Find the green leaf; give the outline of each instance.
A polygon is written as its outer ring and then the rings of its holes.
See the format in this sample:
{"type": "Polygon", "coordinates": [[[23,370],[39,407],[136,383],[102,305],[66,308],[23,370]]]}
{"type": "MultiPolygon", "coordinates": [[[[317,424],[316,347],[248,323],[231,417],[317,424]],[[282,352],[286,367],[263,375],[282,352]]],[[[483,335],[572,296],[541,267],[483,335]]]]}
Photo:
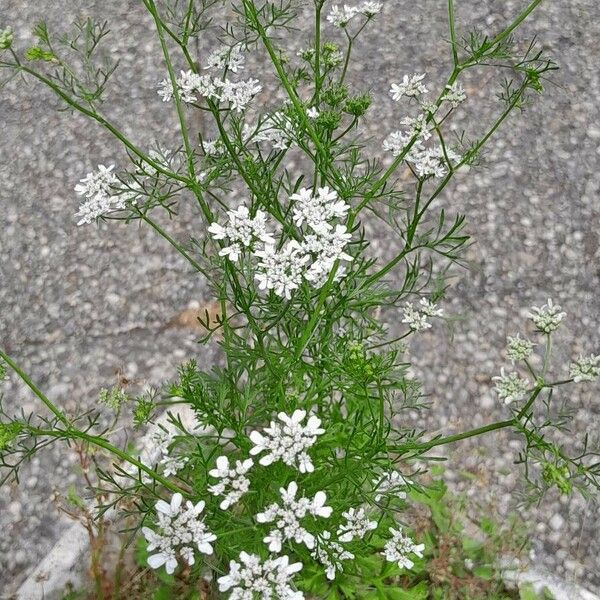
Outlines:
{"type": "Polygon", "coordinates": [[[544,590],[544,596],[540,597],[536,592],[532,584],[525,584],[519,586],[519,594],[520,600],[543,600],[546,594],[547,590],[544,590]]]}
{"type": "Polygon", "coordinates": [[[475,576],[488,581],[492,580],[494,577],[494,572],[493,568],[489,565],[482,565],[474,568],[473,573],[475,576]]]}
{"type": "Polygon", "coordinates": [[[395,588],[390,588],[386,589],[386,595],[389,600],[427,600],[429,593],[427,583],[424,580],[417,585],[409,589],[395,588]]]}
{"type": "Polygon", "coordinates": [[[50,62],[56,58],[52,52],[46,51],[36,45],[27,49],[25,53],[25,58],[30,61],[42,60],[43,61],[50,62]]]}

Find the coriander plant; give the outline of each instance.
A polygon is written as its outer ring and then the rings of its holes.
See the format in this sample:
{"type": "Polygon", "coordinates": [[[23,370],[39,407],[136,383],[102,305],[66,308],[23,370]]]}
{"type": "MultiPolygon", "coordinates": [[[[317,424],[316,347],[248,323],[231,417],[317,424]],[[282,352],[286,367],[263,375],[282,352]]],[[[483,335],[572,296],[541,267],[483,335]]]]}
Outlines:
{"type": "Polygon", "coordinates": [[[141,0],[155,29],[164,59],[165,78],[156,85],[166,113],[176,114],[182,140],[179,148],[142,148],[102,112],[117,64],[102,54],[109,24],[83,20],[58,37],[42,22],[34,27],[36,45],[22,49],[9,27],[0,33],[2,73],[50,88],[68,111],[80,112],[117,139],[124,150],[119,167],[100,165],[74,187],[82,202],[74,218],[81,227],[102,220],[142,222],[167,241],[210,287],[220,307],[217,319],[199,317],[206,333],[200,343],[216,340],[223,360],[209,371],[192,360],[181,366],[176,381],[131,400],[120,386],[102,391],[99,399],[119,413],[129,411],[135,428],[153,422],[165,405],[171,417],[154,437],[160,457],[151,465],[115,438],[116,419],[108,426],[95,414],[69,415],[44,394],[12,358],[0,350],[4,364],[21,378],[47,409],[39,414],[1,415],[0,444],[4,481],[18,475],[21,464],[47,445],[62,441],[98,448],[112,457],[114,465],[97,470],[104,501],[97,514],[114,506],[130,516],[146,541],[147,565],[170,574],[182,569],[211,581],[214,598],[397,598],[398,577],[423,559],[428,550],[402,520],[411,493],[428,494],[421,477],[436,447],[510,427],[524,442],[518,458],[535,499],[554,486],[564,493],[593,491],[600,486],[600,464],[590,439],[575,457],[552,441],[552,431],[566,423],[553,398],[558,387],[598,378],[600,356],[579,357],[564,376],[550,374],[551,342],[565,315],[556,303],[531,310],[537,338],[509,337],[507,356],[516,368],[495,378],[497,394],[506,405],[507,419],[446,436],[403,427],[401,415],[406,408],[425,408],[418,381],[410,376],[404,341],[443,318],[444,275],[459,262],[469,241],[461,214],[450,216],[435,203],[459,170],[480,165],[483,149],[514,112],[527,109],[556,66],[534,42],[518,38],[520,26],[543,2],[531,0],[494,35],[457,30],[454,0],[447,1],[449,74],[438,86],[422,73],[405,74],[390,82],[390,102],[398,103],[397,118],[376,153],[364,138],[363,123],[372,101],[369,89],[348,84],[354,50],[363,34],[377,35],[376,22],[389,7],[378,1],[341,6],[320,0],[141,0]],[[468,100],[460,76],[474,68],[498,75],[498,117],[476,136],[451,129],[452,118],[468,100]],[[287,99],[275,107],[263,97],[261,83],[245,62],[250,52],[265,56],[287,99]],[[198,209],[189,244],[172,238],[161,216],[175,217],[182,202],[198,209]],[[392,257],[383,258],[370,251],[366,223],[376,224],[402,245],[392,257]],[[286,55],[286,35],[311,22],[310,44],[295,56],[286,55]],[[207,31],[217,31],[221,45],[204,55],[197,44],[207,31]],[[395,336],[379,318],[380,310],[396,311],[402,332],[395,336]],[[183,402],[194,412],[197,424],[189,428],[175,410],[183,402]],[[189,121],[203,114],[203,131],[193,134],[189,121]],[[531,358],[539,348],[541,367],[531,358]]]}

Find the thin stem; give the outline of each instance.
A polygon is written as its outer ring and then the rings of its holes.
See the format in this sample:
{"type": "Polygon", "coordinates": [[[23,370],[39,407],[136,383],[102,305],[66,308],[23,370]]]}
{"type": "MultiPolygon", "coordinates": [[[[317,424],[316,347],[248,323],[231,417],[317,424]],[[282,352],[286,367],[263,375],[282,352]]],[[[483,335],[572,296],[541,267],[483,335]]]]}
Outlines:
{"type": "Polygon", "coordinates": [[[112,134],[128,149],[146,163],[165,176],[189,185],[189,180],[167,169],[162,165],[148,156],[134,144],[115,126],[104,117],[95,111],[87,108],[76,101],[67,94],[58,86],[48,78],[41,74],[23,65],[19,64],[16,68],[34,77],[43,83],[70,106],[76,110],[100,124],[112,134]]]}
{"type": "Polygon", "coordinates": [[[36,385],[31,379],[19,366],[14,360],[0,349],[0,356],[12,369],[21,379],[58,419],[65,427],[69,428],[73,427],[70,421],[66,416],[36,385]]]}
{"type": "Polygon", "coordinates": [[[452,50],[453,60],[455,66],[459,66],[457,43],[455,27],[455,23],[454,4],[453,0],[448,0],[448,17],[450,33],[452,50]]]}
{"type": "Polygon", "coordinates": [[[138,213],[141,219],[147,223],[162,237],[168,242],[198,271],[208,278],[208,272],[194,259],[191,256],[184,248],[153,220],[149,218],[146,214],[139,210],[138,213]]]}

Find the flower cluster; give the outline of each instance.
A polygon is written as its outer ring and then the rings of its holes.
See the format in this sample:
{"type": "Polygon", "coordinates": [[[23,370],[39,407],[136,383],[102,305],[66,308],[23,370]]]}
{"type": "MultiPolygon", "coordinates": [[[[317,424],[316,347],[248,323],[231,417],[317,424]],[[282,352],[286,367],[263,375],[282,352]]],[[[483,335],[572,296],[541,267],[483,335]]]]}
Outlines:
{"type": "Polygon", "coordinates": [[[266,451],[259,461],[260,465],[267,466],[279,460],[283,461],[287,466],[296,466],[301,473],[314,472],[314,466],[306,450],[315,444],[318,435],[324,434],[324,429],[320,428],[321,421],[314,415],[310,416],[304,426],[302,422],[306,416],[306,410],[296,410],[290,417],[282,412],[278,414],[278,418],[284,425],[272,421],[269,427],[265,428],[262,434],[257,431],[250,432],[250,439],[255,445],[250,451],[251,456],[266,451]]]}
{"type": "Polygon", "coordinates": [[[549,334],[557,329],[566,315],[566,313],[561,311],[561,306],[553,303],[551,299],[548,299],[548,303],[541,307],[532,307],[530,316],[537,330],[541,333],[549,334]]]}
{"type": "Polygon", "coordinates": [[[443,317],[443,309],[437,308],[436,304],[425,298],[422,298],[418,306],[415,308],[413,304],[409,302],[404,305],[403,316],[402,322],[408,324],[411,330],[418,332],[431,328],[431,324],[428,319],[434,317],[443,317]]]}
{"type": "Polygon", "coordinates": [[[154,434],[153,439],[156,444],[161,456],[158,463],[163,469],[163,475],[167,477],[175,475],[184,468],[189,460],[187,456],[175,456],[171,454],[172,450],[172,445],[176,438],[176,432],[170,431],[164,429],[160,429],[154,434]]]}
{"type": "MultiPolygon", "coordinates": [[[[234,82],[226,78],[222,80],[208,75],[201,75],[191,71],[182,71],[176,81],[178,93],[182,101],[186,103],[193,103],[198,100],[198,96],[207,98],[217,102],[229,104],[230,109],[240,112],[246,109],[253,97],[261,91],[262,87],[256,78],[234,82]]],[[[174,90],[171,81],[165,79],[159,83],[158,93],[164,102],[172,100],[174,96],[174,90]]],[[[240,67],[238,63],[236,70],[240,67]]]]}
{"type": "Polygon", "coordinates": [[[324,566],[327,579],[331,580],[335,579],[336,573],[343,570],[342,561],[355,559],[355,555],[347,550],[339,543],[331,539],[331,532],[325,531],[318,535],[316,547],[311,551],[311,555],[314,559],[319,561],[324,566]]]}
{"type": "Polygon", "coordinates": [[[383,143],[384,150],[389,151],[396,157],[405,153],[405,160],[410,164],[419,177],[443,177],[447,172],[449,163],[458,163],[461,157],[450,148],[437,145],[429,147],[423,143],[432,137],[427,125],[425,116],[422,114],[415,118],[404,118],[401,123],[407,126],[407,130],[391,132],[383,143]],[[412,143],[410,149],[406,151],[407,146],[412,143]]]}
{"type": "Polygon", "coordinates": [[[508,340],[506,354],[509,359],[514,362],[528,360],[532,354],[535,344],[527,339],[522,339],[518,334],[514,337],[508,337],[508,340]]]}
{"type": "Polygon", "coordinates": [[[456,82],[451,85],[447,86],[445,93],[441,100],[450,103],[453,108],[456,108],[467,99],[466,92],[458,82],[456,82]]]}
{"type": "Polygon", "coordinates": [[[336,534],[341,542],[351,542],[354,538],[363,539],[366,534],[378,527],[377,521],[370,520],[367,516],[364,508],[355,509],[351,508],[341,514],[346,519],[346,523],[341,524],[336,534]]]}
{"type": "Polygon", "coordinates": [[[495,382],[495,389],[499,397],[507,405],[513,402],[522,400],[526,397],[529,386],[529,382],[523,379],[515,372],[508,374],[505,373],[504,368],[502,368],[500,376],[496,376],[491,379],[495,382]]]}
{"type": "Polygon", "coordinates": [[[159,531],[155,531],[147,527],[142,527],[142,532],[148,542],[148,552],[159,550],[148,558],[149,566],[156,569],[164,565],[168,574],[172,574],[177,566],[177,552],[190,566],[195,563],[194,555],[195,550],[208,555],[212,554],[213,550],[211,543],[216,540],[216,536],[207,528],[200,516],[206,504],[202,500],[194,505],[188,500],[183,508],[183,496],[177,492],[172,498],[170,504],[160,499],[155,505],[159,531]]]}
{"type": "Polygon", "coordinates": [[[593,381],[600,376],[600,355],[591,355],[589,356],[581,356],[576,360],[571,363],[569,368],[570,376],[576,383],[589,381],[593,381]]]}
{"type": "Polygon", "coordinates": [[[87,174],[85,178],[81,179],[79,184],[74,188],[78,195],[85,197],[78,210],[75,216],[79,219],[77,225],[90,224],[100,217],[115,210],[119,210],[125,208],[125,198],[121,195],[115,194],[115,186],[118,186],[119,181],[113,171],[114,165],[107,167],[103,165],[98,165],[98,170],[87,174]]]}
{"type": "Polygon", "coordinates": [[[356,15],[361,14],[369,18],[371,18],[381,12],[383,6],[383,2],[365,1],[358,5],[354,6],[344,5],[341,7],[337,5],[333,5],[327,17],[327,20],[336,27],[344,28],[356,15]]]}
{"type": "Polygon", "coordinates": [[[238,260],[244,248],[250,248],[259,241],[268,244],[275,244],[274,240],[271,234],[266,229],[267,222],[266,215],[263,211],[258,210],[253,218],[251,217],[248,208],[242,205],[235,210],[227,211],[228,223],[225,227],[215,222],[210,225],[208,229],[214,239],[219,240],[228,240],[229,245],[222,248],[219,252],[219,256],[226,256],[235,263],[238,260]]]}
{"type": "MultiPolygon", "coordinates": [[[[337,196],[336,192],[325,187],[314,191],[303,188],[290,197],[293,221],[299,227],[306,225],[309,229],[301,240],[291,239],[278,246],[271,235],[266,232],[264,214],[259,210],[254,220],[249,220],[249,210],[243,206],[228,212],[229,225],[224,227],[216,223],[211,224],[209,231],[216,240],[229,239],[229,245],[220,250],[219,255],[227,256],[234,261],[238,260],[244,248],[252,248],[258,240],[265,245],[253,253],[259,259],[255,276],[261,290],[273,290],[276,295],[290,299],[292,294],[305,280],[317,288],[324,284],[337,261],[352,261],[353,257],[344,250],[352,238],[345,225],[331,223],[332,220],[344,218],[349,209],[348,204],[337,196]]],[[[336,272],[336,281],[343,277],[344,270],[340,267],[336,272]]]]}
{"type": "Polygon", "coordinates": [[[332,514],[332,507],[325,506],[326,494],[322,491],[317,492],[312,500],[306,497],[296,498],[298,487],[297,482],[291,482],[286,489],[280,487],[280,493],[282,500],[282,505],[273,502],[265,511],[257,514],[255,519],[260,523],[268,523],[275,522],[276,528],[270,531],[263,541],[268,544],[270,552],[280,552],[284,541],[293,540],[297,543],[306,545],[308,549],[313,549],[315,545],[315,536],[302,526],[301,520],[308,516],[327,518],[332,514]]]}
{"type": "Polygon", "coordinates": [[[412,553],[421,559],[423,556],[424,544],[415,544],[411,538],[403,534],[400,529],[395,529],[390,527],[389,530],[393,537],[386,542],[382,553],[388,562],[396,562],[400,568],[405,568],[410,569],[414,566],[414,562],[407,556],[412,553]]]}
{"type": "Polygon", "coordinates": [[[301,562],[290,564],[289,557],[285,555],[275,558],[270,558],[262,562],[259,556],[241,551],[239,558],[240,562],[230,560],[230,569],[228,574],[218,579],[219,591],[224,592],[230,591],[230,600],[253,600],[259,593],[261,600],[301,600],[305,597],[302,592],[293,590],[291,586],[291,577],[302,569],[301,562]]]}
{"type": "Polygon", "coordinates": [[[422,83],[426,76],[426,74],[415,74],[411,75],[404,75],[401,83],[391,83],[390,94],[393,100],[397,102],[401,100],[404,96],[409,97],[417,97],[428,92],[427,87],[422,83]]]}
{"type": "Polygon", "coordinates": [[[405,500],[407,496],[406,492],[402,489],[407,487],[412,484],[412,481],[402,476],[398,471],[390,470],[378,478],[372,480],[375,501],[379,502],[384,496],[393,495],[402,500],[405,500]]]}
{"type": "Polygon", "coordinates": [[[460,161],[461,157],[450,148],[441,144],[428,147],[424,143],[432,137],[427,120],[432,118],[438,110],[440,105],[446,102],[454,109],[466,99],[466,95],[462,87],[456,83],[448,86],[437,104],[420,100],[421,96],[427,93],[428,89],[423,82],[426,74],[404,75],[401,83],[391,83],[390,94],[394,101],[399,101],[403,98],[415,99],[420,103],[422,112],[415,117],[406,117],[400,121],[407,129],[391,132],[383,142],[383,148],[394,156],[404,155],[405,159],[412,167],[418,177],[442,177],[447,174],[449,166],[460,161]]]}
{"type": "Polygon", "coordinates": [[[212,495],[224,497],[219,506],[224,511],[234,504],[249,490],[250,480],[246,477],[246,473],[250,470],[254,463],[252,459],[247,459],[243,461],[238,460],[233,468],[230,467],[228,458],[225,456],[219,456],[216,461],[216,468],[209,471],[209,476],[220,479],[217,484],[208,485],[208,490],[212,495]]]}
{"type": "Polygon", "coordinates": [[[346,202],[338,198],[337,193],[328,187],[318,189],[316,195],[312,190],[305,188],[300,189],[297,193],[289,197],[293,204],[292,217],[295,224],[300,227],[305,223],[317,234],[324,235],[331,231],[333,228],[329,221],[334,218],[341,219],[345,217],[350,207],[346,202]]]}
{"type": "Polygon", "coordinates": [[[245,57],[241,47],[239,45],[234,47],[225,46],[214,51],[207,57],[205,69],[215,69],[219,70],[226,69],[234,73],[244,69],[245,57]]]}

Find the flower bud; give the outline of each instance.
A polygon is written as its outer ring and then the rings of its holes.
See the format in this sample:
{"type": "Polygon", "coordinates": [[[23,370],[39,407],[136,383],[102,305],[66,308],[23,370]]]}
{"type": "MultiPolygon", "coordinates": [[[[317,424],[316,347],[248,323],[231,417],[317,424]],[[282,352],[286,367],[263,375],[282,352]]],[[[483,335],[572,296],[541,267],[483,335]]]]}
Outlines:
{"type": "Polygon", "coordinates": [[[12,29],[9,27],[3,30],[0,30],[0,50],[8,49],[11,47],[13,40],[13,34],[12,29]]]}

